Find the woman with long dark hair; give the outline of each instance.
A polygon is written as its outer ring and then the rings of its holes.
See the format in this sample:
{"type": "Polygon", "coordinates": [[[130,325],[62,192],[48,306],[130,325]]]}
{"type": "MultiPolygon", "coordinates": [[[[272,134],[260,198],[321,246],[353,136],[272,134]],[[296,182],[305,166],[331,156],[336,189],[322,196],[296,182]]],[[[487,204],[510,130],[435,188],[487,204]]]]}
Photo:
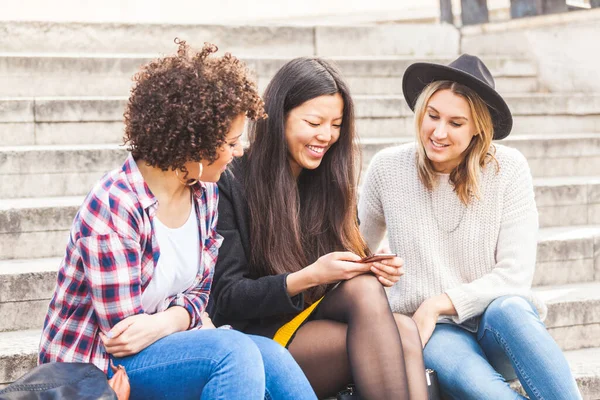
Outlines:
{"type": "Polygon", "coordinates": [[[264,93],[265,110],[270,117],[250,126],[250,149],[219,182],[221,197],[217,230],[225,239],[216,267],[213,295],[213,317],[217,325],[227,323],[244,332],[271,337],[288,348],[307,376],[318,397],[330,396],[353,380],[361,397],[366,399],[407,398],[415,398],[425,398],[425,378],[419,338],[416,327],[408,317],[398,316],[397,322],[390,310],[383,286],[391,286],[402,275],[402,260],[397,258],[375,263],[359,262],[369,251],[359,232],[356,210],[356,172],[357,152],[354,142],[355,137],[353,104],[348,87],[334,65],[317,58],[298,58],[289,62],[278,71],[264,93]],[[407,372],[405,354],[413,357],[407,372]],[[401,326],[402,342],[397,326],[401,326]]]}

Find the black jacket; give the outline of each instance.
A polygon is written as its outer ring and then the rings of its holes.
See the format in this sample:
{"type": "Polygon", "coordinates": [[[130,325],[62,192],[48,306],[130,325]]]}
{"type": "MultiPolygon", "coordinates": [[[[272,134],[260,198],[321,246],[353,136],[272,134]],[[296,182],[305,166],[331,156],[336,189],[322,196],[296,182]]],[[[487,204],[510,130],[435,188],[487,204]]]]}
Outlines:
{"type": "Polygon", "coordinates": [[[302,293],[291,298],[287,293],[286,282],[286,274],[261,277],[257,279],[251,279],[249,271],[250,246],[249,213],[245,192],[244,173],[247,157],[234,160],[230,169],[224,173],[218,183],[219,191],[218,221],[217,230],[224,240],[219,252],[211,293],[209,311],[215,325],[231,324],[235,329],[272,338],[278,328],[290,320],[304,309],[304,301],[302,293]]]}

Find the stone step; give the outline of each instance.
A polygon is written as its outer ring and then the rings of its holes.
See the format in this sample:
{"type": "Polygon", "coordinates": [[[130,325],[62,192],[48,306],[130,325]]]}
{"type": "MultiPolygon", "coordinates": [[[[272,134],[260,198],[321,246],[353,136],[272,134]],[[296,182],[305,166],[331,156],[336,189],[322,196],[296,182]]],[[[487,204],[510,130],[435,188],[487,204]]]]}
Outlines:
{"type": "MultiPolygon", "coordinates": [[[[61,258],[42,258],[0,261],[0,282],[3,288],[0,299],[0,331],[20,330],[39,327],[43,322],[49,301],[53,293],[56,281],[56,274],[61,258]]],[[[561,347],[568,350],[584,347],[593,347],[600,346],[600,280],[586,283],[575,283],[552,286],[542,286],[535,289],[548,305],[549,312],[546,324],[561,347]]],[[[549,270],[539,265],[535,275],[546,274],[549,270]]],[[[563,265],[562,272],[566,272],[567,265],[563,265]]]]}
{"type": "Polygon", "coordinates": [[[125,147],[113,144],[95,145],[22,146],[8,147],[0,147],[0,198],[17,198],[85,195],[91,188],[106,172],[121,166],[128,153],[125,147]]]}
{"type": "Polygon", "coordinates": [[[78,53],[85,54],[108,53],[151,53],[171,53],[175,50],[174,37],[186,40],[192,45],[198,47],[207,41],[217,44],[223,51],[229,51],[236,55],[270,55],[274,54],[290,56],[305,55],[346,56],[412,55],[424,57],[432,54],[453,56],[459,53],[460,34],[456,27],[446,24],[404,24],[341,26],[247,26],[225,25],[171,24],[83,23],[37,22],[8,22],[0,22],[0,48],[7,52],[52,53],[78,53]]]}
{"type": "Polygon", "coordinates": [[[587,225],[600,224],[600,176],[592,177],[546,178],[535,179],[534,184],[536,203],[538,210],[540,227],[554,227],[578,225],[587,225]]]}
{"type": "MultiPolygon", "coordinates": [[[[68,233],[73,219],[83,199],[80,195],[72,197],[49,197],[0,200],[0,259],[10,259],[52,257],[62,255],[68,238],[68,233]]],[[[547,285],[594,280],[594,262],[599,263],[600,242],[594,242],[600,234],[597,226],[571,226],[548,229],[542,229],[538,249],[538,272],[535,283],[547,285]],[[562,268],[566,270],[559,273],[562,268]]],[[[563,201],[576,201],[561,193],[570,191],[560,189],[554,194],[548,194],[548,188],[537,189],[540,202],[546,202],[553,198],[563,201]]],[[[599,186],[595,185],[589,192],[597,194],[599,186]]],[[[600,271],[600,263],[595,267],[600,271]]],[[[577,193],[574,198],[578,198],[577,193]]]]}
{"type": "MultiPolygon", "coordinates": [[[[575,285],[552,288],[545,288],[537,291],[548,301],[549,315],[545,322],[551,334],[562,347],[583,390],[591,389],[590,380],[594,381],[595,393],[600,394],[600,375],[600,356],[598,346],[599,338],[597,325],[600,318],[600,300],[599,289],[600,283],[582,285],[575,285]],[[575,343],[579,343],[583,348],[571,348],[575,343]],[[581,385],[583,380],[587,385],[581,385]]],[[[9,384],[34,366],[38,349],[40,334],[39,329],[43,322],[41,318],[32,329],[0,332],[0,384],[9,384]]]]}
{"type": "MultiPolygon", "coordinates": [[[[14,381],[36,366],[37,359],[37,353],[41,333],[39,329],[0,333],[0,388],[14,381]]],[[[584,400],[596,400],[600,398],[600,348],[589,348],[564,352],[582,394],[584,400]]],[[[511,385],[519,391],[520,385],[516,381],[511,385]]]]}
{"type": "Polygon", "coordinates": [[[26,259],[0,262],[0,284],[3,289],[0,295],[0,331],[9,331],[38,328],[43,324],[49,301],[55,289],[57,273],[61,258],[42,258],[40,259],[26,259]]]}
{"type": "Polygon", "coordinates": [[[39,327],[38,329],[9,332],[0,332],[0,385],[4,384],[8,384],[16,380],[36,366],[37,362],[37,357],[41,335],[41,331],[39,327]]]}
{"type": "MultiPolygon", "coordinates": [[[[549,134],[571,132],[600,132],[600,95],[579,93],[566,94],[529,93],[527,94],[509,94],[504,96],[513,114],[513,135],[524,133],[545,135],[549,134]]],[[[414,117],[402,95],[361,95],[354,97],[356,105],[357,125],[358,132],[368,132],[373,137],[387,137],[410,136],[414,131],[414,117]]]]}
{"type": "MultiPolygon", "coordinates": [[[[56,145],[12,146],[0,147],[0,198],[15,198],[84,195],[104,173],[121,165],[127,154],[125,147],[115,144],[90,145],[56,145]]],[[[528,159],[534,177],[551,177],[570,176],[575,178],[565,180],[561,178],[543,183],[542,186],[550,186],[545,193],[549,200],[537,204],[541,207],[590,205],[599,203],[598,195],[594,190],[599,184],[587,175],[600,170],[600,133],[596,134],[542,135],[515,135],[503,140],[503,144],[519,149],[528,159]]],[[[364,139],[360,141],[363,151],[363,168],[367,167],[373,155],[378,151],[386,147],[410,141],[407,137],[396,139],[364,139]]],[[[592,224],[598,213],[588,215],[587,209],[569,216],[576,219],[567,220],[557,225],[592,224]]]]}
{"type": "MultiPolygon", "coordinates": [[[[0,96],[123,96],[127,95],[132,84],[131,76],[138,71],[139,66],[159,55],[158,54],[136,55],[70,55],[12,54],[0,53],[0,96]]],[[[347,79],[353,92],[357,94],[397,94],[402,92],[401,78],[406,68],[415,61],[423,61],[423,57],[352,57],[331,57],[336,62],[347,79]]],[[[486,61],[496,80],[498,90],[504,93],[519,92],[531,92],[537,90],[537,66],[523,58],[517,59],[490,57],[486,61]]],[[[241,57],[258,78],[259,88],[264,89],[272,77],[283,64],[292,57],[241,57]]],[[[425,61],[446,64],[455,57],[435,57],[427,56],[425,61]]],[[[298,55],[311,55],[299,52],[298,55]]]]}
{"type": "MultiPolygon", "coordinates": [[[[562,176],[581,177],[598,174],[600,170],[600,133],[569,133],[540,135],[536,133],[532,134],[523,134],[515,132],[507,138],[497,143],[518,149],[527,159],[534,177],[558,177],[562,176]]],[[[371,136],[360,138],[362,149],[363,167],[367,166],[374,155],[384,148],[413,141],[412,137],[378,138],[371,136]]]]}
{"type": "MultiPolygon", "coordinates": [[[[120,143],[123,132],[123,114],[127,99],[119,96],[105,96],[101,97],[50,97],[28,98],[0,98],[0,142],[4,145],[114,143],[120,143]]],[[[506,97],[514,116],[514,125],[512,137],[524,134],[536,134],[542,137],[551,134],[562,134],[576,132],[600,132],[600,94],[573,94],[565,95],[528,93],[507,95],[506,97]]],[[[413,135],[413,115],[402,96],[394,95],[355,95],[357,132],[364,138],[386,138],[409,137],[413,135]]]]}
{"type": "Polygon", "coordinates": [[[548,306],[548,316],[544,322],[550,333],[563,350],[574,350],[583,348],[600,347],[600,282],[594,282],[537,288],[536,291],[548,306]]]}

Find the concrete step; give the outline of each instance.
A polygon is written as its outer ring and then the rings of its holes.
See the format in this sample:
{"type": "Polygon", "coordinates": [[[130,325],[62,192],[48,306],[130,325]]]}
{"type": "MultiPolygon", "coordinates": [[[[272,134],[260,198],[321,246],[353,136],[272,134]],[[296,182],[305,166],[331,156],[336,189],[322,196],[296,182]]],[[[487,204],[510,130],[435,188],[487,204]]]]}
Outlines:
{"type": "MultiPolygon", "coordinates": [[[[126,96],[132,84],[131,78],[141,65],[158,56],[158,54],[134,55],[72,55],[14,54],[0,53],[0,96],[126,96]]],[[[406,68],[411,64],[425,59],[429,62],[448,64],[454,57],[411,56],[395,57],[362,57],[355,55],[351,57],[336,57],[330,58],[336,62],[349,82],[354,94],[397,94],[402,92],[401,78],[406,68]]],[[[503,93],[520,92],[531,92],[537,90],[537,66],[524,58],[509,58],[491,57],[485,60],[495,77],[498,89],[503,93]]],[[[258,78],[259,88],[264,89],[277,70],[292,57],[266,57],[241,57],[258,78]]],[[[299,56],[313,54],[297,52],[299,56]]]]}
{"type": "MultiPolygon", "coordinates": [[[[72,221],[83,199],[82,195],[73,197],[49,197],[8,199],[0,200],[0,259],[11,259],[62,256],[72,221]]],[[[566,227],[550,231],[559,235],[557,239],[549,237],[541,241],[538,257],[538,263],[544,263],[549,270],[561,268],[562,263],[568,262],[570,269],[568,274],[541,274],[537,277],[539,284],[554,284],[585,281],[594,278],[594,262],[595,252],[600,251],[599,244],[594,247],[594,238],[600,234],[594,227],[566,227]],[[545,243],[548,239],[550,244],[545,243]]],[[[540,203],[547,204],[555,200],[559,204],[573,202],[597,196],[598,192],[598,185],[590,185],[586,192],[582,186],[570,189],[568,185],[551,190],[551,185],[541,186],[537,191],[540,203]]],[[[587,205],[588,209],[596,210],[589,213],[597,217],[597,202],[593,206],[587,205]]],[[[544,215],[552,216],[550,211],[543,211],[544,215]]],[[[553,207],[564,207],[557,205],[553,207]]]]}
{"type": "Polygon", "coordinates": [[[552,336],[563,350],[573,350],[592,347],[600,347],[600,282],[588,283],[536,288],[536,291],[548,306],[548,316],[544,322],[552,336]]]}
{"type": "MultiPolygon", "coordinates": [[[[0,388],[14,381],[36,366],[37,354],[41,332],[37,329],[0,333],[0,388]]],[[[589,348],[563,352],[576,379],[584,400],[595,400],[600,398],[600,348],[589,348]]],[[[518,390],[519,386],[518,382],[514,382],[513,386],[518,390]]]]}
{"type": "Polygon", "coordinates": [[[540,227],[554,227],[578,225],[587,225],[600,224],[600,176],[594,177],[545,178],[534,179],[536,202],[539,214],[540,227]]]}
{"type": "MultiPolygon", "coordinates": [[[[544,135],[557,133],[561,134],[567,132],[600,132],[600,95],[594,94],[561,94],[530,93],[526,94],[509,94],[504,96],[513,114],[514,123],[513,128],[513,135],[523,133],[544,135]]],[[[362,95],[354,97],[356,103],[357,125],[358,132],[368,132],[373,137],[387,137],[410,136],[414,131],[414,120],[413,115],[405,101],[403,96],[399,95],[382,96],[362,95]]]]}
{"type": "MultiPolygon", "coordinates": [[[[25,330],[21,331],[0,333],[0,388],[19,378],[36,366],[38,346],[41,333],[37,330],[25,330]]],[[[564,352],[566,358],[576,379],[584,400],[596,400],[600,398],[600,348],[584,349],[564,352]]],[[[512,385],[517,391],[521,386],[515,381],[512,385]]]]}
{"type": "Polygon", "coordinates": [[[48,197],[82,195],[86,194],[105,172],[121,166],[128,153],[125,147],[114,144],[95,145],[22,146],[8,147],[0,147],[0,198],[48,197]]]}
{"type": "MultiPolygon", "coordinates": [[[[84,195],[104,173],[121,165],[127,154],[125,147],[117,144],[90,145],[53,145],[15,146],[0,147],[0,198],[15,198],[84,195]]],[[[598,182],[595,178],[586,176],[600,170],[600,134],[512,136],[501,143],[520,150],[527,157],[534,176],[553,178],[546,182],[540,182],[540,187],[547,187],[543,193],[539,191],[538,196],[545,196],[544,203],[537,203],[541,207],[563,206],[559,211],[575,211],[562,218],[560,223],[550,221],[543,222],[543,226],[560,225],[574,225],[594,223],[599,218],[597,209],[600,197],[597,193],[598,182]],[[559,176],[569,176],[574,178],[563,179],[559,176]]],[[[398,139],[365,139],[360,141],[363,151],[363,168],[367,167],[373,155],[385,147],[411,140],[404,138],[398,139]]]]}
{"type": "MultiPolygon", "coordinates": [[[[10,260],[0,262],[0,282],[4,290],[0,296],[0,331],[11,331],[41,327],[56,281],[56,275],[61,259],[57,258],[10,260]]],[[[585,347],[600,347],[600,280],[586,283],[575,283],[552,286],[542,286],[535,289],[548,305],[549,311],[546,325],[562,348],[567,350],[585,347]]],[[[538,267],[537,275],[546,273],[548,268],[538,267]]],[[[566,272],[566,264],[562,272],[566,272]]]]}
{"type": "Polygon", "coordinates": [[[410,55],[423,57],[433,54],[453,56],[458,54],[460,35],[458,29],[448,24],[401,24],[345,26],[251,26],[180,24],[68,23],[42,22],[9,22],[0,22],[0,48],[7,52],[72,53],[94,54],[99,53],[172,53],[176,49],[172,39],[176,37],[187,40],[191,45],[198,47],[207,41],[217,44],[222,50],[231,52],[235,55],[269,55],[276,54],[289,56],[304,55],[349,56],[410,55]]]}
{"type": "Polygon", "coordinates": [[[0,259],[13,259],[63,256],[68,238],[68,231],[75,215],[84,197],[53,197],[51,198],[40,198],[0,200],[0,259]]]}
{"type": "MultiPolygon", "coordinates": [[[[558,177],[562,176],[581,177],[596,175],[600,172],[600,133],[582,133],[552,134],[542,135],[516,132],[498,143],[517,149],[524,154],[527,159],[534,177],[558,177]]],[[[372,135],[359,139],[362,147],[363,167],[367,166],[374,155],[384,148],[413,141],[413,137],[377,138],[372,135]]]]}
{"type": "Polygon", "coordinates": [[[0,295],[0,331],[9,331],[33,328],[39,328],[43,323],[50,299],[55,289],[57,272],[61,259],[56,258],[40,259],[28,259],[0,262],[0,284],[3,289],[0,295]]]}
{"type": "MultiPolygon", "coordinates": [[[[120,143],[123,132],[123,114],[127,99],[120,96],[104,96],[100,97],[49,97],[27,98],[0,98],[0,141],[3,145],[113,143],[120,143]]],[[[512,137],[524,134],[537,134],[541,137],[574,132],[600,132],[600,94],[575,94],[563,95],[530,93],[506,95],[514,116],[514,125],[512,137]]],[[[396,95],[355,95],[354,99],[356,104],[357,130],[362,137],[385,138],[413,137],[413,115],[402,96],[396,95]]]]}
{"type": "Polygon", "coordinates": [[[41,335],[40,328],[33,330],[28,330],[0,333],[0,385],[4,384],[8,384],[16,380],[36,366],[37,362],[37,357],[41,335]]]}

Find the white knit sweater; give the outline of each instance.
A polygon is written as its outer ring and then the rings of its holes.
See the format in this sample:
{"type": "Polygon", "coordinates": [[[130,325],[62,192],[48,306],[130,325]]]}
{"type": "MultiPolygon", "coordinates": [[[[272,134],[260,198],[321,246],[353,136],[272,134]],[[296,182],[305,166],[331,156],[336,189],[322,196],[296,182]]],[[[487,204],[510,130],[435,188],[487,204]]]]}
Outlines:
{"type": "Polygon", "coordinates": [[[534,273],[537,244],[538,218],[531,175],[526,159],[515,149],[496,145],[496,155],[500,168],[498,173],[494,161],[483,169],[481,179],[481,198],[465,208],[454,191],[447,174],[439,174],[439,185],[429,192],[417,176],[415,143],[382,150],[372,160],[365,178],[359,202],[360,229],[371,249],[377,249],[387,230],[391,250],[405,259],[405,274],[387,293],[393,311],[412,315],[424,300],[444,292],[450,297],[458,314],[452,321],[459,323],[481,315],[493,300],[504,295],[519,295],[531,300],[543,320],[546,316],[547,308],[530,290],[534,273]]]}

